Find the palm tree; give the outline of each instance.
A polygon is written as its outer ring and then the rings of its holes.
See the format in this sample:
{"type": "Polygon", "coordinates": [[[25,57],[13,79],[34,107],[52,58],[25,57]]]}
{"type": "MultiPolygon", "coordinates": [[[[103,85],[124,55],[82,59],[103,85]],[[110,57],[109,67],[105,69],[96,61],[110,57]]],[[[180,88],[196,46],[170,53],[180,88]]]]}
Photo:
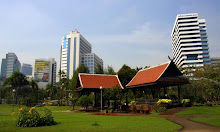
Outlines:
{"type": "Polygon", "coordinates": [[[22,97],[23,99],[23,96],[22,87],[29,84],[29,82],[28,82],[26,77],[23,73],[19,72],[19,70],[17,71],[12,73],[12,75],[5,80],[3,85],[8,85],[12,87],[12,88],[16,90],[15,97],[15,101],[17,104],[17,97],[18,91],[21,91],[22,97]]]}
{"type": "Polygon", "coordinates": [[[38,98],[38,89],[39,91],[37,81],[33,79],[32,78],[29,82],[29,84],[31,91],[31,95],[33,98],[34,96],[36,100],[34,101],[37,102],[38,98]]]}

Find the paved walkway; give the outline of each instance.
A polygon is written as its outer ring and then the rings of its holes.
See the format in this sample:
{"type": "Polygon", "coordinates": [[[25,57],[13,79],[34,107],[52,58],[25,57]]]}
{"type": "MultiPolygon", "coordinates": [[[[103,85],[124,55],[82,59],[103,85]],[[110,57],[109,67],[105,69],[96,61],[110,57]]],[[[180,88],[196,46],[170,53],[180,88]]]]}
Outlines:
{"type": "Polygon", "coordinates": [[[181,131],[180,129],[180,132],[220,132],[220,127],[216,127],[200,123],[193,121],[190,120],[190,118],[197,117],[209,117],[214,115],[197,115],[183,116],[179,116],[173,115],[176,113],[186,109],[187,108],[177,108],[163,113],[160,115],[156,115],[153,117],[159,117],[164,118],[168,120],[178,124],[182,126],[183,127],[181,131]]]}
{"type": "Polygon", "coordinates": [[[190,118],[197,117],[211,117],[206,115],[189,116],[184,116],[168,115],[159,115],[156,117],[161,117],[171,121],[180,125],[183,126],[183,129],[179,131],[182,132],[220,132],[220,128],[218,127],[211,126],[200,123],[193,121],[190,120],[190,118]]]}

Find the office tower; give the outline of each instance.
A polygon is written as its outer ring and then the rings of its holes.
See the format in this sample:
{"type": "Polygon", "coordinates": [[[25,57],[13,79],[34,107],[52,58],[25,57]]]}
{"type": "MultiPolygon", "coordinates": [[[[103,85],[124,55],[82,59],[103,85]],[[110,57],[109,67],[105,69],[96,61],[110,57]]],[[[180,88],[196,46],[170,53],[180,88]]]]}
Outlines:
{"type": "Polygon", "coordinates": [[[1,78],[6,78],[6,74],[7,64],[7,60],[3,58],[2,60],[1,67],[1,78]]]}
{"type": "Polygon", "coordinates": [[[70,78],[72,78],[74,71],[82,64],[82,56],[85,54],[91,53],[92,49],[92,45],[76,30],[72,31],[71,31],[69,35],[67,35],[63,36],[62,40],[61,53],[61,62],[60,67],[62,72],[63,71],[65,72],[67,77],[70,78]]]}
{"type": "Polygon", "coordinates": [[[83,54],[82,57],[82,62],[81,63],[88,67],[90,73],[93,74],[94,74],[95,70],[94,72],[95,68],[97,68],[98,64],[102,67],[103,67],[103,60],[98,57],[95,53],[85,53],[87,54],[83,54]]]}
{"type": "Polygon", "coordinates": [[[52,84],[55,85],[56,81],[56,62],[54,58],[51,58],[47,59],[35,59],[34,77],[34,79],[38,81],[40,83],[38,83],[40,88],[46,88],[47,83],[48,84],[52,84]]]}
{"type": "Polygon", "coordinates": [[[32,74],[32,65],[23,63],[22,67],[21,68],[21,73],[22,73],[27,76],[31,76],[32,74]]]}
{"type": "Polygon", "coordinates": [[[10,75],[14,72],[18,70],[19,72],[20,70],[21,65],[20,63],[18,59],[18,58],[15,53],[10,53],[10,51],[7,55],[6,53],[6,58],[4,59],[2,59],[1,72],[1,78],[6,78],[10,77],[10,75]]]}
{"type": "Polygon", "coordinates": [[[206,23],[205,19],[198,19],[198,14],[196,13],[193,13],[189,14],[181,14],[177,15],[171,35],[172,41],[173,56],[174,60],[173,60],[178,67],[185,68],[190,67],[194,69],[197,67],[203,67],[205,63],[206,64],[210,64],[209,51],[207,36],[206,27],[206,23]]]}

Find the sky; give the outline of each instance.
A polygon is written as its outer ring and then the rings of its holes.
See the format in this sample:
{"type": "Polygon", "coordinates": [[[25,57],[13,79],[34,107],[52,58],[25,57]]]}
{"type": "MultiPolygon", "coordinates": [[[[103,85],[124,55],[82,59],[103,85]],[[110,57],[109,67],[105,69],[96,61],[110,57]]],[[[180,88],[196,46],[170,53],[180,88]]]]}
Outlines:
{"type": "Polygon", "coordinates": [[[199,17],[206,19],[210,57],[220,57],[220,9],[220,0],[136,0],[76,0],[18,0],[0,0],[0,60],[5,57],[8,52],[13,52],[17,55],[20,62],[30,64],[34,67],[34,63],[35,59],[44,58],[55,58],[58,64],[58,72],[60,61],[60,49],[62,42],[62,36],[69,34],[71,30],[77,29],[92,45],[92,52],[97,54],[104,62],[104,68],[108,65],[113,67],[116,72],[125,64],[132,68],[139,67],[152,66],[169,61],[168,56],[172,57],[171,33],[177,14],[194,13],[198,13],[199,17]]]}

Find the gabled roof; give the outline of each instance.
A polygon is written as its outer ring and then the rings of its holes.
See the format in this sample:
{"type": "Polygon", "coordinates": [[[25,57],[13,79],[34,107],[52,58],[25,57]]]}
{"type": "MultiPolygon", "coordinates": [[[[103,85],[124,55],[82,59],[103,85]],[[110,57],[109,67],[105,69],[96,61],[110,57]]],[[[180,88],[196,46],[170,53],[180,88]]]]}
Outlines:
{"type": "Polygon", "coordinates": [[[79,73],[78,78],[79,78],[80,86],[78,84],[78,86],[77,90],[82,89],[99,89],[102,85],[102,88],[111,88],[117,85],[122,89],[123,89],[123,86],[121,84],[119,79],[117,75],[112,75],[96,74],[91,74],[79,73]]]}
{"type": "Polygon", "coordinates": [[[169,83],[173,81],[173,84],[182,83],[187,83],[186,79],[185,79],[179,76],[182,76],[182,73],[181,73],[173,62],[174,61],[169,61],[169,62],[156,66],[141,70],[136,74],[133,78],[126,86],[127,87],[136,87],[146,85],[155,85],[160,82],[160,83],[164,83],[165,81],[169,79],[170,80],[169,83]]]}

